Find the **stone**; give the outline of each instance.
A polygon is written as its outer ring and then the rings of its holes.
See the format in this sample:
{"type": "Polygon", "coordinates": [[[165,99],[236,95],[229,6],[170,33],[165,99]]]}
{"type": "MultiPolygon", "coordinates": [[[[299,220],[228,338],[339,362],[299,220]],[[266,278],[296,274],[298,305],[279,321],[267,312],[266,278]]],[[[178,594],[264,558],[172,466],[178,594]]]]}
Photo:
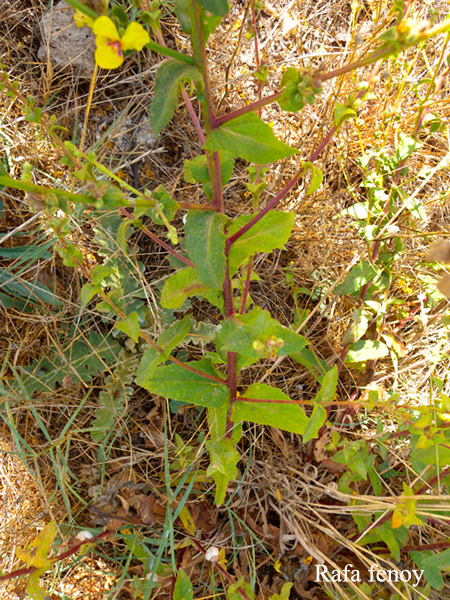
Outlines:
{"type": "Polygon", "coordinates": [[[95,60],[94,56],[96,47],[94,35],[89,27],[77,27],[73,18],[74,10],[66,1],[62,0],[51,9],[45,13],[38,23],[42,42],[38,52],[38,59],[44,62],[50,61],[53,68],[66,69],[71,69],[74,75],[83,78],[91,78],[95,65],[95,60]]]}

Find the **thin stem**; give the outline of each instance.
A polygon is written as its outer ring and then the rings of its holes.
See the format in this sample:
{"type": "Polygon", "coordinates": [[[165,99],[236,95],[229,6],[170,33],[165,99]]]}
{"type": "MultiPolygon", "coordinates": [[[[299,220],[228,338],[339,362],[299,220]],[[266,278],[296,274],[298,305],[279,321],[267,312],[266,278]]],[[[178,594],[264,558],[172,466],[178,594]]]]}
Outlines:
{"type": "Polygon", "coordinates": [[[295,177],[289,181],[281,191],[252,219],[244,226],[226,240],[226,249],[228,253],[231,245],[241,237],[257,223],[271,210],[276,207],[279,202],[294,188],[304,173],[304,168],[302,167],[295,177]]]}
{"type": "MultiPolygon", "coordinates": [[[[205,44],[203,38],[203,32],[201,22],[201,16],[203,9],[197,6],[195,0],[191,0],[194,21],[197,65],[202,74],[204,88],[203,92],[204,98],[202,104],[204,112],[205,129],[207,134],[216,127],[216,119],[214,111],[208,68],[206,50],[205,44]]],[[[217,211],[224,212],[221,179],[221,171],[219,153],[215,152],[207,154],[208,162],[208,168],[210,177],[212,193],[212,201],[217,211]]]]}
{"type": "Polygon", "coordinates": [[[67,199],[72,201],[87,204],[95,204],[98,200],[92,196],[67,191],[56,188],[51,188],[15,179],[7,175],[0,174],[0,185],[17,189],[43,196],[51,194],[57,197],[67,199]]]}
{"type": "Polygon", "coordinates": [[[153,41],[151,41],[146,44],[146,47],[160,54],[173,58],[177,60],[193,66],[196,66],[195,58],[179,52],[160,44],[153,41]]]}
{"type": "Polygon", "coordinates": [[[197,135],[202,146],[206,142],[206,138],[203,131],[200,123],[189,96],[185,89],[183,85],[181,88],[181,92],[186,105],[188,111],[195,128],[197,135]]]}
{"type": "MultiPolygon", "coordinates": [[[[114,534],[116,532],[111,530],[107,530],[102,532],[90,540],[81,542],[64,552],[51,559],[53,564],[62,560],[69,557],[79,551],[82,546],[88,544],[90,545],[95,543],[101,539],[114,534]]],[[[0,581],[7,581],[14,578],[23,576],[31,574],[38,570],[38,567],[32,566],[27,568],[23,568],[0,576],[0,581]]],[[[129,527],[129,525],[124,524],[124,528],[125,526],[129,527]]]]}
{"type": "Polygon", "coordinates": [[[237,352],[227,352],[227,386],[229,390],[230,396],[230,403],[229,408],[227,413],[226,432],[226,437],[231,438],[233,429],[233,424],[231,420],[231,415],[233,406],[237,399],[237,352]]]}
{"type": "Polygon", "coordinates": [[[281,95],[284,91],[279,91],[260,99],[236,110],[216,118],[214,124],[214,128],[218,127],[221,125],[238,117],[257,110],[276,101],[281,95]]]}
{"type": "Polygon", "coordinates": [[[213,192],[214,205],[217,211],[221,213],[224,213],[223,193],[221,177],[221,171],[220,156],[218,151],[215,151],[212,156],[212,161],[213,163],[212,168],[214,173],[214,177],[212,181],[214,185],[213,192]]]}
{"type": "MultiPolygon", "coordinates": [[[[194,268],[193,263],[188,259],[169,246],[167,243],[162,240],[152,232],[143,224],[135,224],[140,229],[149,237],[155,242],[165,249],[173,256],[188,266],[194,268]]],[[[119,207],[119,211],[130,220],[134,221],[134,217],[123,207],[119,207]]]]}
{"type": "Polygon", "coordinates": [[[241,315],[244,314],[249,293],[250,284],[253,264],[253,257],[250,257],[247,267],[246,277],[243,290],[242,297],[240,312],[241,315]]]}

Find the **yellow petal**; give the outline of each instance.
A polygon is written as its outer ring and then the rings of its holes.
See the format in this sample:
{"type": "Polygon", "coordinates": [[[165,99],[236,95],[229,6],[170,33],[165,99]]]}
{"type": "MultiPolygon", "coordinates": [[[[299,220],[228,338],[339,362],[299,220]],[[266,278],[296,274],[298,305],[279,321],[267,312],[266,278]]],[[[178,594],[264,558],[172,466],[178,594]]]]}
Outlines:
{"type": "Polygon", "coordinates": [[[106,16],[101,16],[95,20],[93,27],[94,34],[99,35],[105,36],[111,40],[120,40],[120,37],[116,27],[112,20],[106,16]]]}
{"type": "Polygon", "coordinates": [[[122,46],[123,50],[132,50],[134,49],[140,51],[143,47],[146,44],[150,41],[150,37],[148,33],[139,23],[135,22],[131,22],[128,26],[122,38],[122,46]]]}
{"type": "Polygon", "coordinates": [[[104,69],[114,69],[120,66],[123,61],[123,57],[118,54],[117,50],[114,46],[110,46],[104,43],[100,44],[98,42],[98,37],[97,39],[97,49],[95,53],[95,60],[98,66],[104,69]]]}

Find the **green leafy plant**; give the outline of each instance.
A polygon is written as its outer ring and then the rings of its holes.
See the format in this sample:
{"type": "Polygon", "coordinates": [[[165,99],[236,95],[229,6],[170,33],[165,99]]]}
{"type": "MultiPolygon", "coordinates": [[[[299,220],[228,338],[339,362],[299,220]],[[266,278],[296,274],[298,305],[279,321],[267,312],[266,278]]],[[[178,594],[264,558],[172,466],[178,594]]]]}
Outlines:
{"type": "MultiPolygon", "coordinates": [[[[400,186],[400,178],[407,173],[406,161],[419,147],[417,136],[428,112],[422,106],[412,136],[401,131],[394,153],[374,148],[358,161],[365,174],[362,184],[368,199],[344,210],[340,216],[350,217],[369,252],[332,292],[357,301],[338,362],[332,367],[313,353],[303,332],[303,321],[286,326],[253,301],[249,284],[255,277],[253,256],[284,249],[293,229],[295,213],[280,210],[281,203],[303,178],[311,176],[304,196],[316,193],[324,178],[315,161],[345,123],[358,118],[358,107],[370,98],[369,81],[334,107],[334,126],[306,160],[297,160],[302,150],[288,146],[259,115],[260,108],[276,102],[283,111],[296,112],[314,103],[327,81],[359,68],[397,57],[401,52],[450,29],[449,18],[435,26],[418,24],[400,14],[397,23],[379,37],[379,45],[371,54],[333,71],[287,68],[276,93],[220,115],[211,88],[206,49],[207,41],[229,10],[228,1],[176,0],[174,10],[182,29],[191,38],[192,56],[171,50],[162,43],[160,3],[154,1],[142,17],[159,41],[152,42],[143,27],[118,8],[103,16],[79,2],[69,0],[97,35],[97,66],[111,68],[123,63],[123,53],[148,47],[166,57],[158,69],[148,118],[156,136],[170,123],[181,95],[191,116],[203,152],[186,159],[184,167],[185,182],[201,184],[206,200],[200,204],[176,202],[164,186],[139,191],[99,162],[93,151],[87,153],[68,142],[61,144],[64,158],[83,189],[71,192],[13,179],[5,168],[0,174],[0,184],[23,190],[39,198],[65,265],[77,268],[87,280],[80,293],[83,306],[97,301],[96,308],[113,328],[115,342],[124,333],[133,343],[113,354],[120,362],[106,380],[93,425],[92,438],[99,443],[108,438],[129,398],[132,382],[171,401],[196,406],[207,414],[209,465],[202,476],[214,481],[216,505],[224,504],[230,483],[237,478],[243,434],[247,422],[270,426],[303,436],[303,443],[318,439],[327,425],[332,406],[339,404],[336,395],[339,374],[344,363],[355,367],[388,357],[395,361],[402,349],[384,328],[388,308],[396,299],[385,300],[395,275],[395,261],[402,255],[402,239],[395,235],[394,220],[403,214],[423,220],[423,208],[400,186]],[[159,286],[159,308],[165,316],[165,328],[154,335],[152,317],[144,301],[143,268],[127,241],[137,229],[169,253],[171,272],[159,286]],[[297,400],[293,392],[262,381],[248,382],[248,368],[258,363],[270,366],[288,356],[310,370],[319,385],[314,398],[297,400]],[[79,250],[71,238],[66,216],[74,203],[92,205],[103,233],[98,229],[100,265],[86,268],[79,250]],[[228,206],[224,187],[230,180],[237,160],[249,162],[247,189],[252,197],[251,213],[235,216],[228,206]],[[260,199],[265,187],[263,166],[288,158],[297,163],[297,173],[261,208],[260,199]],[[192,302],[207,301],[220,314],[213,326],[195,320],[191,310],[192,302]],[[200,330],[209,339],[192,361],[185,347],[200,330]],[[202,111],[203,127],[190,99],[194,90],[202,111]],[[386,181],[393,173],[393,181],[388,190],[386,181]],[[375,321],[376,336],[368,331],[375,321]],[[176,219],[184,212],[183,226],[176,219]],[[132,351],[137,344],[141,355],[132,351]]],[[[385,517],[356,518],[361,544],[385,542],[397,561],[411,525],[422,524],[413,489],[406,485],[396,507],[385,517]]],[[[100,372],[101,357],[109,365],[114,341],[89,339],[100,364],[86,360],[85,345],[74,346],[70,357],[41,361],[29,371],[32,383],[20,382],[29,394],[55,385],[70,371],[65,362],[83,378],[100,372]]],[[[364,441],[334,440],[335,462],[349,468],[340,481],[340,491],[350,494],[358,483],[369,480],[377,496],[382,492],[375,456],[364,441]]],[[[443,464],[448,464],[448,428],[442,423],[416,421],[409,424],[418,472],[439,447],[443,464]]],[[[442,588],[441,572],[448,567],[446,550],[439,555],[415,552],[413,559],[424,568],[430,585],[442,588]]],[[[21,98],[18,88],[3,72],[0,83],[8,95],[23,101],[28,117],[55,136],[55,130],[31,100],[21,98]]],[[[192,583],[180,567],[173,588],[173,599],[193,599],[192,583]]],[[[227,599],[254,598],[254,590],[242,578],[227,587],[227,599]]],[[[287,584],[275,598],[288,598],[290,588],[287,584]]],[[[442,411],[448,410],[448,399],[442,398],[442,411]]],[[[41,297],[46,291],[39,288],[32,291],[41,297]]]]}

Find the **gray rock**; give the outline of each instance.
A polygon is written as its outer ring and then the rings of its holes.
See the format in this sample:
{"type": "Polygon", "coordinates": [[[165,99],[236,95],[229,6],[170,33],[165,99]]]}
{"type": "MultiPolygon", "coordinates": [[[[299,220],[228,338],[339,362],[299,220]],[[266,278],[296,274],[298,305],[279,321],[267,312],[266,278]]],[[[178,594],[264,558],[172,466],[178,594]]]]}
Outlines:
{"type": "Polygon", "coordinates": [[[95,63],[94,55],[96,47],[94,33],[87,27],[78,28],[73,18],[75,10],[66,2],[62,0],[52,9],[46,12],[38,23],[42,42],[38,52],[38,59],[45,62],[49,60],[54,68],[65,69],[71,68],[74,74],[84,78],[90,78],[94,69],[95,63]]]}

